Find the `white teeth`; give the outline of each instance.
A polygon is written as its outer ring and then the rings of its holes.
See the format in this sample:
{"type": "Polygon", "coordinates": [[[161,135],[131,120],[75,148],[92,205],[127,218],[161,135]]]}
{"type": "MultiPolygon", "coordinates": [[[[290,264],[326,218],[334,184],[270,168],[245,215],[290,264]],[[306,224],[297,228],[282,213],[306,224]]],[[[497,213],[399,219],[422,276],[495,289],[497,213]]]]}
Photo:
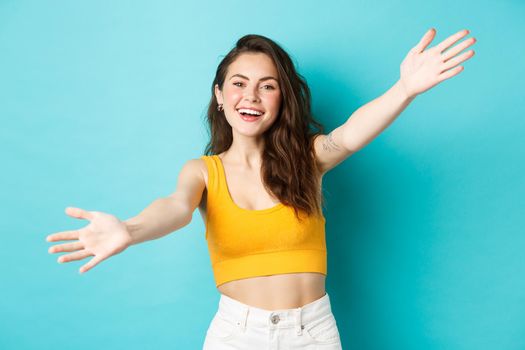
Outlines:
{"type": "Polygon", "coordinates": [[[259,116],[263,114],[264,113],[259,112],[254,110],[241,108],[241,109],[237,110],[240,112],[238,113],[244,113],[252,115],[256,115],[259,116]]]}

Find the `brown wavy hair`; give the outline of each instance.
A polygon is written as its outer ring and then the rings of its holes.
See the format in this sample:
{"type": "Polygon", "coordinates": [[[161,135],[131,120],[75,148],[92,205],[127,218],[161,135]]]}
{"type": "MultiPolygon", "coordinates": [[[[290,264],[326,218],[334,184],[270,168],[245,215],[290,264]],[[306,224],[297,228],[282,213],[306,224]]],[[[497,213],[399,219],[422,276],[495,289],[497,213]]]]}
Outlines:
{"type": "Polygon", "coordinates": [[[320,181],[320,170],[317,166],[313,144],[314,138],[324,132],[323,125],[315,120],[311,111],[311,94],[305,79],[297,72],[289,55],[275,41],[260,35],[249,34],[240,38],[236,44],[218,65],[211,89],[211,97],[207,112],[207,119],[209,130],[210,140],[205,149],[205,155],[214,155],[219,154],[229,149],[233,141],[232,130],[224,115],[224,111],[217,111],[218,104],[214,92],[214,85],[218,85],[221,92],[230,65],[240,55],[244,53],[264,53],[272,59],[277,69],[279,84],[282,95],[282,99],[279,116],[265,133],[265,148],[262,155],[262,181],[266,189],[276,197],[285,205],[293,207],[296,217],[301,220],[297,212],[302,211],[309,215],[322,215],[322,208],[324,201],[320,181]]]}

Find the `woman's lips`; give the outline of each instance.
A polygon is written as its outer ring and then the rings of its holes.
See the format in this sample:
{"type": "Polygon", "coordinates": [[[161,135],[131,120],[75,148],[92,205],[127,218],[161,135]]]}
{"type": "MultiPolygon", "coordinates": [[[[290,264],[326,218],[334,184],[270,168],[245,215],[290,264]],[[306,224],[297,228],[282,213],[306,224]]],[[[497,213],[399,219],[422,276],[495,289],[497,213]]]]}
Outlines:
{"type": "Polygon", "coordinates": [[[240,113],[237,110],[237,112],[241,118],[245,121],[249,122],[253,122],[256,121],[264,115],[264,113],[260,116],[244,115],[240,113]]]}

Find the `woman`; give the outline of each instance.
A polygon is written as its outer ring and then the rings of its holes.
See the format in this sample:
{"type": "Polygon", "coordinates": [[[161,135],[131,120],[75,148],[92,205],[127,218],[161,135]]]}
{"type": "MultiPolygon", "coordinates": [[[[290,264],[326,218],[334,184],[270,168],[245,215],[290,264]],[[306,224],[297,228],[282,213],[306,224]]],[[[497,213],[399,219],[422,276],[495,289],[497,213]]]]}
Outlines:
{"type": "Polygon", "coordinates": [[[219,64],[212,86],[212,95],[207,115],[211,133],[211,139],[202,157],[186,161],[179,175],[176,191],[168,197],[158,199],[135,217],[122,221],[110,214],[68,207],[65,212],[70,216],[89,220],[90,224],[79,230],[59,232],[48,236],[47,241],[77,240],[51,247],[49,253],[72,252],[59,258],[59,263],[94,257],[79,269],[82,274],[102,261],[124,250],[131,245],[158,238],[183,227],[191,221],[192,213],[198,207],[205,222],[207,239],[216,285],[221,295],[218,309],[209,327],[204,344],[204,349],[341,349],[339,333],[325,288],[326,266],[325,221],[322,211],[322,177],[328,171],[365,146],[391,123],[417,95],[462,71],[460,64],[473,56],[473,50],[458,54],[476,41],[472,38],[452,46],[469,32],[465,30],[454,34],[436,46],[425,50],[435,36],[435,29],[430,29],[409,53],[401,64],[400,79],[383,95],[360,108],[342,125],[324,136],[322,125],[313,119],[310,108],[310,91],[305,81],[297,72],[287,53],[274,41],[259,35],[245,35],[219,64]]]}

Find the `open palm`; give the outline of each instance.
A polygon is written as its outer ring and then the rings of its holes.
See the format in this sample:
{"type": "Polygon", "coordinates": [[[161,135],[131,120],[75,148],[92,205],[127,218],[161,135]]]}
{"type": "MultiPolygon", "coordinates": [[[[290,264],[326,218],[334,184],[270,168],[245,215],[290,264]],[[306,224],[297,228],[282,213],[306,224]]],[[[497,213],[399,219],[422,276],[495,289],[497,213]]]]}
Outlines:
{"type": "Polygon", "coordinates": [[[46,237],[48,242],[68,240],[78,240],[74,242],[55,245],[49,248],[49,253],[68,252],[73,252],[73,253],[61,256],[58,260],[60,262],[68,262],[83,259],[90,256],[94,256],[91,260],[80,268],[80,273],[86,272],[102,261],[126,249],[131,243],[131,236],[127,229],[126,225],[113,215],[101,212],[89,211],[78,208],[68,207],[65,214],[76,218],[89,220],[91,222],[86,226],[78,230],[65,231],[52,234],[46,237]]]}
{"type": "Polygon", "coordinates": [[[469,30],[463,30],[449,37],[435,46],[425,50],[435,37],[436,32],[433,28],[428,30],[417,45],[411,49],[401,64],[400,69],[400,80],[404,87],[408,97],[413,97],[426,91],[441,82],[458,74],[463,70],[463,66],[458,65],[474,56],[474,51],[470,50],[459,55],[458,54],[463,50],[476,42],[476,38],[471,38],[451,47],[459,40],[469,34],[469,30]]]}

